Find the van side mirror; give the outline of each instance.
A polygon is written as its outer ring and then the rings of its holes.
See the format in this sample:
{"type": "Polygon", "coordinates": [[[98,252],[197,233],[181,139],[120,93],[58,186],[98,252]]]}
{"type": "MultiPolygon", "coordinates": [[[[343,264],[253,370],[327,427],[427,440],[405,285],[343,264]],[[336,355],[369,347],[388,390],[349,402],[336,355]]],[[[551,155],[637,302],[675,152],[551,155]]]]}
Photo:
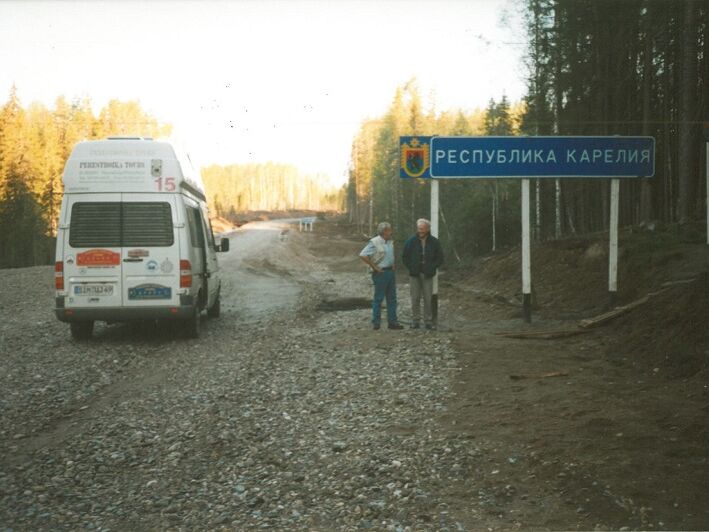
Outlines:
{"type": "Polygon", "coordinates": [[[228,252],[229,250],[229,239],[227,238],[221,238],[219,247],[218,247],[217,251],[222,252],[228,252]]]}

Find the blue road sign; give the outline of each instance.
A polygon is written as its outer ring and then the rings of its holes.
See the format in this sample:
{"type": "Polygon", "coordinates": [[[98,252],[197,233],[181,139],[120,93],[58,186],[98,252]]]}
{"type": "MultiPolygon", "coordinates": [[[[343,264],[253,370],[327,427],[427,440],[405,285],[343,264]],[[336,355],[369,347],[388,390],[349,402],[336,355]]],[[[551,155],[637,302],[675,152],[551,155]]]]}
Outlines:
{"type": "MultiPolygon", "coordinates": [[[[653,177],[655,170],[655,140],[651,137],[629,137],[612,136],[608,137],[434,137],[430,139],[430,176],[436,178],[542,178],[546,177],[607,178],[624,178],[653,177]]],[[[402,168],[404,163],[405,152],[402,143],[402,168]]]]}

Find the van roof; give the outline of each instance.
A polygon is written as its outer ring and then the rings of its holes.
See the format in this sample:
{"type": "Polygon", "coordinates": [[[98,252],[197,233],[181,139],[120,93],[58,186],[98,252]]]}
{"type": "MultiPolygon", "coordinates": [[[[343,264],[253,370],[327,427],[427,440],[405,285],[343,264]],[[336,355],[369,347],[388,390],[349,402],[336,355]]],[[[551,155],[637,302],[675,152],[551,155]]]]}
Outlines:
{"type": "Polygon", "coordinates": [[[204,187],[199,171],[195,168],[187,154],[168,141],[158,141],[141,137],[111,137],[104,140],[78,142],[73,149],[66,163],[63,175],[63,180],[65,192],[173,192],[186,191],[204,200],[204,187]]]}

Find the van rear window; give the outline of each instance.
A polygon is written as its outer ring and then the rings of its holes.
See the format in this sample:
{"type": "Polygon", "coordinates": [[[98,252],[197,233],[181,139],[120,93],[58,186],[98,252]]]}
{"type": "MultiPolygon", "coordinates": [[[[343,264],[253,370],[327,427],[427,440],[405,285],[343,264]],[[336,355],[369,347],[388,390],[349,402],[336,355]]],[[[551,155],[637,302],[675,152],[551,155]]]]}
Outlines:
{"type": "Polygon", "coordinates": [[[154,247],[171,246],[174,241],[173,226],[170,205],[166,202],[153,202],[139,203],[122,203],[123,208],[122,231],[122,246],[150,246],[154,247]]]}
{"type": "Polygon", "coordinates": [[[73,205],[70,223],[70,235],[69,242],[72,247],[114,247],[135,246],[168,247],[173,245],[174,239],[172,216],[170,204],[165,202],[78,202],[73,205]]]}
{"type": "Polygon", "coordinates": [[[73,204],[70,222],[70,235],[69,242],[72,247],[121,247],[121,202],[99,203],[80,202],[73,204]]]}

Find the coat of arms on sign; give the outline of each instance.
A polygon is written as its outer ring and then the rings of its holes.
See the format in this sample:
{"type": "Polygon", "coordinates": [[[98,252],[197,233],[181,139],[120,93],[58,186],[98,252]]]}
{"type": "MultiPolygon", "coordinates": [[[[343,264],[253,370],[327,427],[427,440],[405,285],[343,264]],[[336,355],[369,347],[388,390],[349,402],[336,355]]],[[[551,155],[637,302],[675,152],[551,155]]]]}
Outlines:
{"type": "Polygon", "coordinates": [[[427,171],[430,165],[429,156],[429,143],[422,143],[418,138],[412,138],[410,142],[406,142],[401,145],[401,168],[408,177],[420,177],[427,171]]]}

